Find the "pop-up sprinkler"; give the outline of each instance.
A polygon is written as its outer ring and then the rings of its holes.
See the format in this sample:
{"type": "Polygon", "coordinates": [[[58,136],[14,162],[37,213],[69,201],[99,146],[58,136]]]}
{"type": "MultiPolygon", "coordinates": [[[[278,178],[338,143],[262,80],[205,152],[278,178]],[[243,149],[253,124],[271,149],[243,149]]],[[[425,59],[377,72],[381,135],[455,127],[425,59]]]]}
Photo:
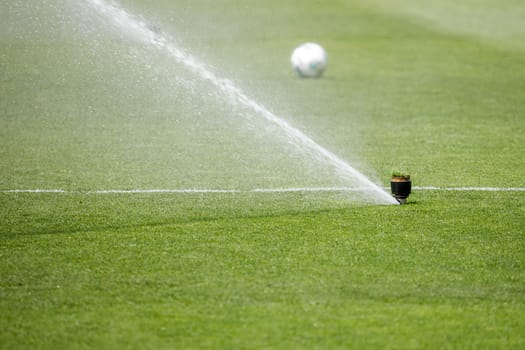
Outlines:
{"type": "Polygon", "coordinates": [[[400,204],[404,204],[407,202],[407,198],[411,192],[411,183],[410,174],[398,172],[393,172],[391,180],[391,191],[394,197],[400,204]]]}

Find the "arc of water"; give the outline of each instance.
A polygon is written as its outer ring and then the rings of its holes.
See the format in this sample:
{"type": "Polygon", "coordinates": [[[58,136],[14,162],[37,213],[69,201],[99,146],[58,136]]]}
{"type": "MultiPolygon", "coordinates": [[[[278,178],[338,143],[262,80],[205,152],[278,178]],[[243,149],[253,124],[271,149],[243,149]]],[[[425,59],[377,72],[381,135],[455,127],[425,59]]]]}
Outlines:
{"type": "Polygon", "coordinates": [[[320,145],[298,129],[294,127],[285,120],[271,112],[262,105],[251,99],[232,82],[228,79],[220,78],[190,54],[169,41],[167,36],[162,34],[157,30],[149,26],[143,21],[134,16],[114,2],[108,2],[104,0],[87,0],[90,5],[100,13],[117,25],[124,31],[134,37],[168,53],[179,63],[185,66],[202,79],[208,81],[227,95],[233,103],[240,103],[264,118],[269,122],[278,126],[290,139],[331,164],[342,173],[352,177],[374,194],[378,202],[382,204],[399,204],[396,200],[381,188],[332,152],[320,145]]]}

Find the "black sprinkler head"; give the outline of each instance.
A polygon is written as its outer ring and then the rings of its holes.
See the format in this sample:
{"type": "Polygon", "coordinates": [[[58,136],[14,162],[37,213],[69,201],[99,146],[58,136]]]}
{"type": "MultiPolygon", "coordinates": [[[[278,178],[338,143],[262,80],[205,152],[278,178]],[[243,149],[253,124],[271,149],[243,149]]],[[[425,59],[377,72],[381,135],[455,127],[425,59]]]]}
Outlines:
{"type": "Polygon", "coordinates": [[[405,204],[407,201],[407,199],[411,192],[411,181],[409,176],[393,176],[391,180],[391,191],[393,195],[400,204],[405,204]]]}

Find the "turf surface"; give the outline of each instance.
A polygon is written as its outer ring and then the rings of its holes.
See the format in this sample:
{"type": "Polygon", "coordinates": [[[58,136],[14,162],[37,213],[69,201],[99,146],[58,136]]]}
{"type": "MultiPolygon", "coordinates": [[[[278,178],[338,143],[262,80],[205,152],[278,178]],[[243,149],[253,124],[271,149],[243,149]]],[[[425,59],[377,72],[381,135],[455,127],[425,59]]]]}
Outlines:
{"type": "MultiPolygon", "coordinates": [[[[222,95],[165,56],[119,31],[81,1],[29,3],[14,0],[0,4],[0,239],[0,348],[232,348],[519,349],[525,347],[525,192],[415,191],[404,206],[368,206],[348,192],[238,193],[92,193],[107,189],[202,188],[237,189],[332,186],[346,185],[317,160],[293,147],[278,131],[246,112],[225,102],[222,95]],[[16,193],[13,189],[65,189],[66,193],[16,193]]],[[[139,14],[254,98],[385,186],[392,168],[410,171],[415,185],[459,187],[525,187],[522,176],[525,172],[525,60],[521,24],[525,7],[518,1],[425,1],[302,1],[221,1],[212,5],[207,1],[120,1],[123,6],[139,14]],[[296,79],[287,61],[294,46],[304,41],[319,41],[329,52],[329,68],[321,80],[296,79]]]]}

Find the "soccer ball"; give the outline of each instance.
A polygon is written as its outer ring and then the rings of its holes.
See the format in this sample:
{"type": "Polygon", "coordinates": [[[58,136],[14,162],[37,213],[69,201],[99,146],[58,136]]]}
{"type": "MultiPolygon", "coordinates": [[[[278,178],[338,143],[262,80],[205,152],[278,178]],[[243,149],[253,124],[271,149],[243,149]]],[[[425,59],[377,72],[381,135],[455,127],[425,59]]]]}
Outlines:
{"type": "Polygon", "coordinates": [[[291,58],[291,64],[300,77],[311,77],[316,78],[322,76],[327,64],[327,55],[325,50],[319,44],[313,43],[304,43],[296,48],[293,52],[291,58]]]}

